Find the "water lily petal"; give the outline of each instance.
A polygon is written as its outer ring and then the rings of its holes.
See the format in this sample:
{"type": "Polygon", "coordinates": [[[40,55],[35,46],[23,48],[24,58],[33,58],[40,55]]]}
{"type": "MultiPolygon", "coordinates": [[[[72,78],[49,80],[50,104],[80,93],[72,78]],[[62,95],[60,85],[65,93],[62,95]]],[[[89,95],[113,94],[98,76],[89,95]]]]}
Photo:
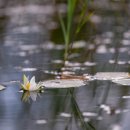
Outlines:
{"type": "Polygon", "coordinates": [[[27,77],[25,76],[27,75],[23,75],[23,84],[26,85],[29,81],[27,77]]]}
{"type": "Polygon", "coordinates": [[[30,81],[30,90],[36,90],[36,87],[37,85],[35,81],[35,76],[33,76],[30,81]]]}
{"type": "Polygon", "coordinates": [[[25,90],[26,90],[26,86],[23,84],[21,84],[21,88],[25,90]]]}
{"type": "Polygon", "coordinates": [[[30,96],[33,101],[36,101],[37,97],[37,93],[38,94],[35,90],[34,92],[30,92],[30,96]]]}
{"type": "Polygon", "coordinates": [[[23,83],[21,83],[21,87],[23,90],[30,91],[35,91],[42,90],[40,89],[41,85],[41,82],[37,83],[35,81],[35,76],[32,77],[30,81],[29,80],[27,77],[27,76],[24,75],[23,78],[23,83]]]}
{"type": "Polygon", "coordinates": [[[36,84],[35,80],[35,76],[33,76],[30,81],[30,84],[36,84]]]}
{"type": "Polygon", "coordinates": [[[0,90],[4,90],[6,87],[2,85],[0,85],[0,90]]]}

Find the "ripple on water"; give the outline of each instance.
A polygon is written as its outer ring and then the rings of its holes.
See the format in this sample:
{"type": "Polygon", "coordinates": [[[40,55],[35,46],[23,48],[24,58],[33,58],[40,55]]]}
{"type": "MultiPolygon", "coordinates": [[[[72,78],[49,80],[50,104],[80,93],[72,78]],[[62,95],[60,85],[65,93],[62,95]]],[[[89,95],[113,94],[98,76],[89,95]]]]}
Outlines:
{"type": "Polygon", "coordinates": [[[38,71],[37,70],[37,68],[21,68],[21,71],[26,72],[38,71]]]}
{"type": "Polygon", "coordinates": [[[47,122],[47,120],[41,119],[37,120],[36,119],[36,124],[40,125],[48,123],[47,122]]]}
{"type": "Polygon", "coordinates": [[[69,113],[62,112],[61,114],[60,112],[60,115],[61,117],[70,118],[72,115],[69,113]]]}

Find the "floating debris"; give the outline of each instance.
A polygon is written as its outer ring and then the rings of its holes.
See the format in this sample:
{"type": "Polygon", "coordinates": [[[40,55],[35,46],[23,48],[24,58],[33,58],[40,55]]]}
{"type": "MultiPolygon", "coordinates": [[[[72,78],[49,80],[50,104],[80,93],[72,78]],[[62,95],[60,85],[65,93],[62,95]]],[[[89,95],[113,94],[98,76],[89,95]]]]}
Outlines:
{"type": "Polygon", "coordinates": [[[47,88],[67,88],[76,87],[80,87],[86,85],[84,81],[79,79],[57,79],[53,80],[49,80],[41,82],[43,84],[41,85],[47,88]]]}
{"type": "Polygon", "coordinates": [[[130,84],[130,78],[125,78],[121,79],[117,79],[111,81],[113,82],[121,85],[129,86],[130,84]]]}
{"type": "Polygon", "coordinates": [[[112,80],[119,79],[126,78],[130,77],[129,73],[125,72],[99,72],[95,74],[94,77],[96,80],[112,80]]]}

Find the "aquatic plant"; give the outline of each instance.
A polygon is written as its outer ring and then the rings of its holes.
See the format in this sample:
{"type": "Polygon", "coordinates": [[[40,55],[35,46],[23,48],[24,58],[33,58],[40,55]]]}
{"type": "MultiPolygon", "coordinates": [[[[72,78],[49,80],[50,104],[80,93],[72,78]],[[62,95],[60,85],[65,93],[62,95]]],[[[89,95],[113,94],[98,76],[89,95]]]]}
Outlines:
{"type": "Polygon", "coordinates": [[[23,83],[21,83],[21,86],[22,90],[29,91],[38,91],[44,88],[42,87],[41,82],[37,83],[35,81],[35,76],[33,76],[30,80],[30,82],[28,77],[25,76],[27,75],[23,75],[23,83]]]}
{"type": "Polygon", "coordinates": [[[80,125],[83,130],[96,130],[95,127],[90,123],[92,122],[85,122],[84,118],[78,104],[76,100],[76,98],[74,92],[75,89],[74,88],[70,88],[69,90],[68,88],[68,91],[71,96],[71,104],[74,117],[77,121],[80,121],[80,125]]]}
{"type": "MultiPolygon", "coordinates": [[[[58,13],[61,27],[63,34],[65,44],[65,48],[64,59],[66,61],[68,57],[68,53],[70,44],[74,38],[80,31],[83,26],[89,19],[89,17],[93,14],[91,13],[86,15],[86,9],[87,11],[88,2],[91,0],[67,0],[67,20],[65,23],[64,20],[60,13],[58,13]],[[74,21],[74,15],[76,10],[77,12],[78,8],[80,13],[79,21],[78,21],[76,26],[74,27],[75,29],[73,30],[73,24],[75,24],[74,21]],[[82,7],[81,6],[79,10],[78,5],[81,5],[82,7]]],[[[71,46],[72,48],[72,45],[71,46]]]]}

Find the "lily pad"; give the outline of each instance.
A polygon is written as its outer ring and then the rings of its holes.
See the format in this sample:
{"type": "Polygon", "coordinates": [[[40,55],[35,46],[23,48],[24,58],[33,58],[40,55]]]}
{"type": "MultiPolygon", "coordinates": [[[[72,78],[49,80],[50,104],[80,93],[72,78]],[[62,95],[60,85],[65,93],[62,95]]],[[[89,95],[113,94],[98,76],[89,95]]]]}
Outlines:
{"type": "Polygon", "coordinates": [[[119,79],[126,78],[130,77],[130,74],[126,72],[99,72],[94,75],[94,79],[101,80],[112,80],[119,79]]]}
{"type": "Polygon", "coordinates": [[[42,86],[46,87],[47,88],[65,88],[78,87],[86,85],[84,84],[86,83],[82,80],[78,79],[57,79],[53,80],[49,80],[45,81],[42,82],[42,86]]]}
{"type": "Polygon", "coordinates": [[[5,89],[6,88],[2,85],[0,85],[0,91],[5,89]]]}
{"type": "Polygon", "coordinates": [[[130,85],[130,78],[125,78],[127,79],[123,78],[125,79],[120,79],[112,80],[112,82],[122,85],[126,85],[126,86],[130,85]]]}

